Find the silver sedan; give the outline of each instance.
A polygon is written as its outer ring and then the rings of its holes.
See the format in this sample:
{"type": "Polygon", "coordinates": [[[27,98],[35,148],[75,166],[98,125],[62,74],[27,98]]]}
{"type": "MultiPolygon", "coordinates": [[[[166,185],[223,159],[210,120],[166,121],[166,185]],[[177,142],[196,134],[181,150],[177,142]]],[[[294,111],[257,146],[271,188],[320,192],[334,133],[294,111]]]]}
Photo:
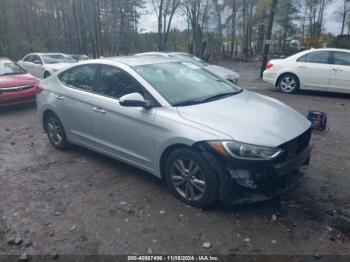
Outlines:
{"type": "Polygon", "coordinates": [[[301,167],[309,164],[310,152],[310,122],[303,116],[288,106],[274,99],[244,90],[190,62],[182,62],[161,58],[124,57],[89,61],[76,64],[41,81],[42,92],[37,96],[38,115],[52,145],[59,150],[67,149],[72,144],[77,144],[140,168],[158,177],[166,180],[173,194],[185,203],[202,208],[210,206],[219,201],[231,203],[245,203],[270,198],[288,190],[296,182],[301,167]]]}

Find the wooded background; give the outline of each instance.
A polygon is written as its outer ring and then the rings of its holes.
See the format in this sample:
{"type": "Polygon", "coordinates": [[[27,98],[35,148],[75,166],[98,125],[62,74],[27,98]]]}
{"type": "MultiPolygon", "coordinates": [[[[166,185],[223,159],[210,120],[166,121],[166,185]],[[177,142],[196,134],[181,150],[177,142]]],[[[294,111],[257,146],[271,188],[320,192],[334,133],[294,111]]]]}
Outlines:
{"type": "MultiPolygon", "coordinates": [[[[188,51],[204,58],[215,57],[232,57],[243,60],[260,56],[264,45],[272,0],[53,0],[0,0],[0,55],[17,59],[30,52],[60,52],[86,54],[92,57],[123,55],[138,52],[156,50],[175,50],[188,51]],[[141,31],[139,21],[149,7],[157,18],[158,26],[147,33],[141,31]],[[175,28],[174,17],[182,17],[187,29],[181,31],[175,28]]],[[[272,37],[274,41],[270,52],[277,55],[288,55],[302,49],[334,44],[334,37],[338,34],[350,34],[350,0],[341,0],[344,8],[333,14],[334,19],[338,19],[340,26],[339,31],[332,34],[324,34],[325,13],[334,0],[279,0],[276,10],[272,33],[272,37]]]]}

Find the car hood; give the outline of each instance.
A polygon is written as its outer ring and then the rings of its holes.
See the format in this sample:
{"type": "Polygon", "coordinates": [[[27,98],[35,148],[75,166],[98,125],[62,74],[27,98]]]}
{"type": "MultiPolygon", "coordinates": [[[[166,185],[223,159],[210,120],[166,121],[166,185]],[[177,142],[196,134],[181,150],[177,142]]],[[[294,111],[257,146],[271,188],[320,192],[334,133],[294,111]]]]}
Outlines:
{"type": "Polygon", "coordinates": [[[19,75],[14,75],[0,76],[0,88],[12,87],[21,86],[31,85],[36,84],[39,80],[31,75],[29,74],[17,74],[19,75]]]}
{"type": "Polygon", "coordinates": [[[181,117],[201,125],[206,128],[213,129],[225,135],[230,137],[234,140],[250,144],[273,147],[276,147],[295,138],[310,128],[311,124],[304,116],[285,104],[272,98],[247,91],[243,91],[242,93],[223,99],[197,105],[182,107],[178,107],[178,111],[181,117]]]}
{"type": "Polygon", "coordinates": [[[214,65],[209,65],[205,68],[209,71],[220,76],[221,77],[225,79],[234,80],[239,79],[240,77],[240,75],[232,70],[230,70],[226,68],[220,66],[214,65]]]}

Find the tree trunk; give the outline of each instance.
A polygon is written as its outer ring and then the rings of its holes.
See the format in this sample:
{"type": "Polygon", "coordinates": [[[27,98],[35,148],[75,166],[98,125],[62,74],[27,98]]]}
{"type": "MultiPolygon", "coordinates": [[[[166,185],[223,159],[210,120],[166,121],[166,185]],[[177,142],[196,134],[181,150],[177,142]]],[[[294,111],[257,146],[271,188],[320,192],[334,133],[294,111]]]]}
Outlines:
{"type": "Polygon", "coordinates": [[[276,8],[278,1],[279,0],[272,0],[272,1],[269,18],[268,26],[266,36],[266,41],[263,53],[262,60],[261,68],[260,77],[263,77],[263,73],[266,67],[267,62],[270,43],[271,40],[272,30],[276,8]]]}

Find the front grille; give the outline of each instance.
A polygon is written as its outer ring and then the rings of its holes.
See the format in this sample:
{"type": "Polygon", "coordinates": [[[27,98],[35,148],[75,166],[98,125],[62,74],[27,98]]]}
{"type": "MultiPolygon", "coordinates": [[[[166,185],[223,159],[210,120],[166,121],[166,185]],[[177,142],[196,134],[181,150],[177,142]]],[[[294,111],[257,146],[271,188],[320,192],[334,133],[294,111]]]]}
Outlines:
{"type": "Polygon", "coordinates": [[[299,136],[292,140],[283,144],[284,145],[279,146],[279,148],[281,148],[285,151],[276,159],[276,163],[282,163],[287,161],[293,158],[299,154],[309,145],[311,137],[312,130],[311,128],[299,136]]]}
{"type": "Polygon", "coordinates": [[[10,87],[2,88],[1,87],[0,92],[20,92],[26,90],[31,89],[35,87],[35,85],[27,85],[26,86],[22,86],[10,87]]]}

